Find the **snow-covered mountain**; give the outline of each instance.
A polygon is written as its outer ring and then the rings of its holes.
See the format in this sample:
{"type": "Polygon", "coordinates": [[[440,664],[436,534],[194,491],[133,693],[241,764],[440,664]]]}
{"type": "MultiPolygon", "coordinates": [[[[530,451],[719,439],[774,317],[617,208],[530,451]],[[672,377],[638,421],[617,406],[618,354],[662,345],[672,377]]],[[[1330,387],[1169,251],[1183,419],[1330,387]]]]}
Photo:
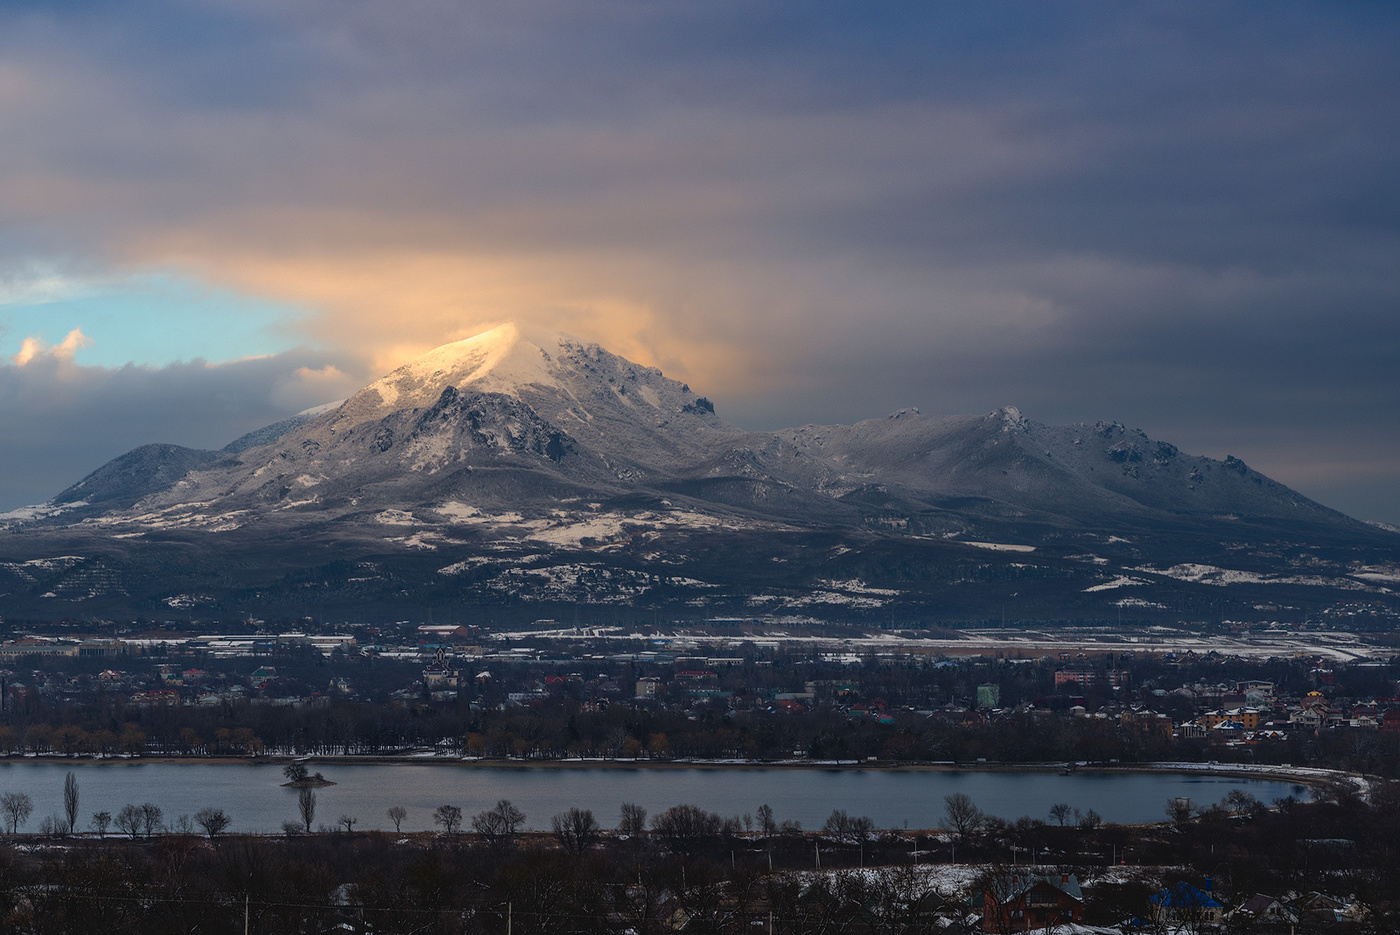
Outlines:
{"type": "MultiPolygon", "coordinates": [[[[217,452],[150,444],[118,457],[41,507],[0,522],[0,600],[6,599],[5,571],[59,548],[77,557],[70,571],[105,562],[107,586],[77,590],[79,602],[176,607],[248,607],[258,599],[286,601],[277,582],[306,568],[341,568],[310,590],[335,594],[389,588],[410,601],[662,604],[768,610],[820,605],[851,612],[905,602],[914,608],[951,600],[968,609],[1013,578],[1025,580],[1042,613],[1074,617],[1131,592],[1149,610],[1169,608],[1140,588],[1195,593],[1219,580],[1288,589],[1361,590],[1388,601],[1387,571],[1400,537],[1328,509],[1231,459],[1195,457],[1115,423],[1055,427],[1035,423],[1011,408],[979,416],[929,417],[911,409],[859,423],[750,433],[727,423],[689,387],[592,344],[506,325],[442,347],[377,380],[348,399],[249,434],[217,452]],[[239,579],[215,587],[209,570],[170,575],[184,560],[239,555],[239,579]],[[167,582],[135,585],[155,564],[166,569],[167,582]],[[1240,573],[1236,576],[1173,572],[1179,565],[1240,573]]],[[[19,576],[7,596],[41,608],[62,598],[62,589],[19,576]]]]}

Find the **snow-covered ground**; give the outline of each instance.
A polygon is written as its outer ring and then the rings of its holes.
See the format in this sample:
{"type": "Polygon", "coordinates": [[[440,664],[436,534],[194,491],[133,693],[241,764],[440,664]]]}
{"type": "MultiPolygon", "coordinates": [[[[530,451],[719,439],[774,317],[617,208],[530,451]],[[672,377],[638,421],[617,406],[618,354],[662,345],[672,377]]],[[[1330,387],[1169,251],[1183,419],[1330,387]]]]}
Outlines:
{"type": "Polygon", "coordinates": [[[1141,566],[1130,570],[1159,575],[1188,582],[1224,587],[1234,584],[1266,584],[1335,587],[1350,590],[1386,590],[1372,585],[1340,576],[1263,574],[1243,570],[1222,568],[1207,564],[1186,563],[1164,568],[1141,566]]]}

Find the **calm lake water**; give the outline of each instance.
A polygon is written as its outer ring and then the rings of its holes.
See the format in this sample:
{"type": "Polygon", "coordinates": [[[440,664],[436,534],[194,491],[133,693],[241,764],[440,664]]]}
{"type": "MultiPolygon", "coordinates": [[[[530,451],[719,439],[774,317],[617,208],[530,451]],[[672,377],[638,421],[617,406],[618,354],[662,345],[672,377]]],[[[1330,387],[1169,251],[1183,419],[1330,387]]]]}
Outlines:
{"type": "MultiPolygon", "coordinates": [[[[356,816],[358,830],[392,828],[385,811],[396,804],[409,810],[404,830],[432,830],[432,811],[441,804],[457,805],[467,817],[507,797],[526,813],[529,829],[548,830],[551,816],[574,806],[591,809],[604,827],[615,827],[622,802],[637,802],[652,814],[684,802],[728,816],[754,812],[760,804],[771,804],[777,820],[797,820],[808,830],[819,828],[834,808],[872,818],[877,828],[935,828],[944,814],[944,795],[966,792],[986,813],[1008,819],[1027,816],[1048,820],[1050,806],[1061,801],[1114,822],[1163,821],[1166,800],[1184,796],[1199,804],[1219,803],[1232,789],[1241,789],[1268,803],[1289,795],[1308,798],[1307,788],[1294,783],[1183,774],[1124,774],[952,771],[902,772],[850,769],[667,769],[533,766],[521,767],[427,764],[311,765],[337,784],[317,790],[316,824],[334,825],[340,815],[356,816]]],[[[123,805],[151,802],[163,809],[167,823],[209,805],[223,808],[233,820],[233,831],[273,832],[297,817],[297,790],[284,789],[280,765],[175,763],[69,763],[13,761],[0,764],[0,792],[26,792],[36,807],[25,828],[36,831],[44,817],[61,813],[64,775],[71,770],[79,782],[81,827],[100,809],[115,814],[123,805]]]]}

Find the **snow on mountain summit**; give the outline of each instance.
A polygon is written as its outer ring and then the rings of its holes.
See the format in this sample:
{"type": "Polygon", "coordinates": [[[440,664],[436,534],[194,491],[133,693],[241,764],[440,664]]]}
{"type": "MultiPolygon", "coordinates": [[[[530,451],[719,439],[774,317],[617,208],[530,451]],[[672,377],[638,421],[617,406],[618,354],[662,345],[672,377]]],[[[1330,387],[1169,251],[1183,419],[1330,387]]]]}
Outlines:
{"type": "Polygon", "coordinates": [[[517,324],[508,323],[462,340],[441,346],[379,379],[352,397],[356,409],[381,416],[384,412],[432,405],[445,387],[517,395],[521,386],[530,385],[553,387],[558,385],[554,361],[558,347],[570,339],[560,334],[545,342],[554,345],[555,356],[526,338],[517,324]]]}

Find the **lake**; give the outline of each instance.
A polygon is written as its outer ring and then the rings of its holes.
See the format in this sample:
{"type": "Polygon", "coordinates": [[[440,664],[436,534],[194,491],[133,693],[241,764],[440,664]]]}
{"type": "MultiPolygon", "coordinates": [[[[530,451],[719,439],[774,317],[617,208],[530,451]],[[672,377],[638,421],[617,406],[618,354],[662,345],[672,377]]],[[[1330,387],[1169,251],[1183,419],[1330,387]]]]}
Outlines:
{"type": "MultiPolygon", "coordinates": [[[[1010,820],[1026,815],[1048,821],[1050,806],[1061,801],[1084,811],[1093,809],[1109,822],[1164,821],[1166,800],[1184,796],[1201,805],[1220,802],[1231,790],[1241,789],[1267,803],[1290,795],[1307,799],[1308,789],[1297,783],[1178,773],[1010,772],[792,768],[647,768],[531,765],[526,767],[397,763],[343,765],[311,764],[337,785],[317,789],[316,825],[333,826],[341,814],[357,817],[356,830],[393,828],[385,810],[400,805],[409,811],[403,830],[431,830],[433,809],[446,803],[460,807],[467,818],[507,797],[526,813],[528,829],[548,830],[552,816],[571,807],[590,808],[605,828],[615,827],[622,802],[640,803],[652,814],[684,802],[731,817],[754,812],[760,804],[771,804],[777,821],[796,820],[807,830],[819,829],[833,809],[871,818],[877,828],[935,828],[944,814],[944,795],[966,793],[988,814],[1010,820]]],[[[0,792],[25,792],[34,800],[34,813],[21,830],[37,830],[44,816],[60,814],[65,773],[73,771],[80,787],[80,828],[86,828],[94,811],[117,813],[123,805],[150,802],[162,808],[167,823],[211,805],[227,811],[237,832],[273,832],[297,818],[297,790],[283,788],[281,766],[268,764],[21,761],[0,762],[0,792]]]]}

